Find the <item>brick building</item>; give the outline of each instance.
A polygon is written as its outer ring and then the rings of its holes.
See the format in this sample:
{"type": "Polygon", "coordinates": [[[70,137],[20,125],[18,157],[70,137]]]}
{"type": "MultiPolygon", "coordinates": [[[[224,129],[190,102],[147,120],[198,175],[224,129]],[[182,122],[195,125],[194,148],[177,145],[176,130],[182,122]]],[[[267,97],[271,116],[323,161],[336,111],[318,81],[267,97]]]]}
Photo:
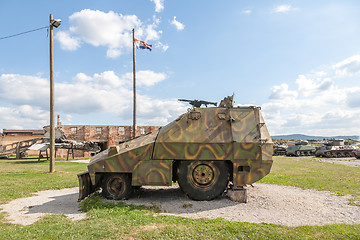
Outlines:
{"type": "MultiPolygon", "coordinates": [[[[81,142],[93,142],[98,144],[102,150],[104,150],[111,146],[116,145],[127,140],[131,139],[132,133],[132,126],[118,126],[96,125],[63,125],[58,121],[56,128],[59,128],[64,134],[67,140],[73,140],[81,142]]],[[[26,140],[44,137],[44,130],[10,130],[4,129],[1,138],[0,145],[5,145],[26,140]]],[[[160,127],[154,126],[137,126],[136,132],[136,136],[145,135],[158,129],[160,127]]],[[[91,153],[78,150],[74,150],[74,157],[91,157],[91,153]]],[[[59,148],[56,152],[56,157],[66,158],[68,150],[59,148]]],[[[26,152],[30,155],[38,155],[40,152],[33,150],[27,150],[26,152]]]]}
{"type": "MultiPolygon", "coordinates": [[[[96,143],[100,146],[101,150],[104,150],[111,146],[116,145],[125,141],[131,139],[132,133],[132,126],[118,126],[96,125],[63,125],[60,123],[56,127],[63,131],[65,136],[67,140],[83,141],[96,143]]],[[[160,127],[154,126],[137,126],[136,131],[136,136],[144,135],[154,131],[160,127]]],[[[88,157],[92,154],[86,152],[74,150],[74,157],[88,157]]],[[[65,157],[67,154],[67,149],[57,149],[57,157],[65,157]]]]}

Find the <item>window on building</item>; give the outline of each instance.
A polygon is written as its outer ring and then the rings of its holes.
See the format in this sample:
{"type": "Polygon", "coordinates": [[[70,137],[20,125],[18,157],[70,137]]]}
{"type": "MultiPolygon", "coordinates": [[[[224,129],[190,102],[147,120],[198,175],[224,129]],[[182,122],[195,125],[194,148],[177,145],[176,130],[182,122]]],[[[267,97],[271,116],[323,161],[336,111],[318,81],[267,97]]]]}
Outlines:
{"type": "Polygon", "coordinates": [[[97,134],[101,134],[102,132],[102,128],[100,127],[96,127],[96,132],[97,134]]]}
{"type": "Polygon", "coordinates": [[[140,128],[140,133],[141,135],[145,135],[145,128],[141,127],[143,128],[140,128]]]}
{"type": "Polygon", "coordinates": [[[119,127],[118,130],[119,135],[120,134],[124,134],[125,132],[125,128],[123,127],[119,127]]]}
{"type": "Polygon", "coordinates": [[[70,130],[72,134],[76,134],[77,132],[77,127],[71,127],[70,130]]]}

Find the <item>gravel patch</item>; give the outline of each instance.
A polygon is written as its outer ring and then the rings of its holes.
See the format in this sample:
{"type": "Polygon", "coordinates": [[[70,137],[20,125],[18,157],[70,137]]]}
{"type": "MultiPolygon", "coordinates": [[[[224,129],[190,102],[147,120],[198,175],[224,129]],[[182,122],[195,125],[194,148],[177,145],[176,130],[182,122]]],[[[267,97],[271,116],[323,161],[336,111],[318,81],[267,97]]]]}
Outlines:
{"type": "Polygon", "coordinates": [[[339,164],[347,166],[356,167],[360,166],[360,159],[352,158],[313,158],[316,160],[322,162],[328,163],[339,164]]]}
{"type": "MultiPolygon", "coordinates": [[[[131,199],[124,201],[128,204],[152,206],[161,210],[161,214],[179,216],[198,219],[203,218],[209,219],[220,218],[232,221],[259,223],[270,223],[291,226],[314,225],[321,225],[337,223],[354,224],[360,224],[360,207],[347,204],[349,196],[337,196],[325,191],[305,190],[295,187],[264,184],[257,183],[252,187],[248,187],[248,203],[240,203],[231,201],[225,195],[219,198],[211,201],[194,201],[186,197],[176,184],[170,187],[144,187],[134,193],[131,199]]],[[[79,203],[77,202],[78,192],[78,187],[66,189],[41,191],[34,196],[15,200],[0,206],[7,214],[6,221],[16,224],[27,225],[34,223],[45,215],[50,214],[63,214],[73,220],[80,220],[86,218],[86,213],[79,212],[79,203]]]]}
{"type": "Polygon", "coordinates": [[[169,188],[151,187],[144,188],[138,193],[137,198],[133,198],[124,202],[129,204],[153,206],[160,208],[163,214],[193,218],[197,219],[202,218],[210,219],[221,218],[232,221],[259,223],[270,223],[291,226],[316,225],[323,225],[336,223],[355,224],[360,224],[360,206],[347,205],[349,196],[337,196],[325,191],[305,190],[296,187],[275,185],[257,183],[252,187],[248,187],[248,203],[240,203],[231,201],[226,196],[210,201],[194,201],[186,198],[179,188],[173,186],[169,188]]]}
{"type": "Polygon", "coordinates": [[[35,193],[35,196],[24,198],[16,199],[4,205],[0,205],[0,209],[8,215],[4,218],[9,222],[15,224],[28,225],[33,224],[44,216],[48,214],[63,214],[72,220],[80,220],[86,218],[86,213],[79,212],[79,203],[77,202],[78,196],[78,187],[73,188],[69,188],[58,190],[50,190],[42,191],[35,193]]]}

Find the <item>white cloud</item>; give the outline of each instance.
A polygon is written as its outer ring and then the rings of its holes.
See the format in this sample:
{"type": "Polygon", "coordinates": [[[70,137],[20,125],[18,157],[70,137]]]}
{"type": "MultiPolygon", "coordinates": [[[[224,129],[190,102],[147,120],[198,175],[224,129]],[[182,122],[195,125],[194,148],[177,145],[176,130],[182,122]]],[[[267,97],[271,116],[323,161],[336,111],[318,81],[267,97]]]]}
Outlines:
{"type": "Polygon", "coordinates": [[[49,106],[47,105],[49,97],[49,80],[39,77],[30,76],[15,74],[0,74],[0,99],[1,99],[16,105],[25,105],[27,104],[45,107],[49,106]]]}
{"type": "Polygon", "coordinates": [[[37,107],[32,107],[28,105],[21,105],[17,107],[0,107],[0,125],[5,129],[40,129],[47,124],[46,118],[49,118],[49,112],[41,109],[37,107]]]}
{"type": "Polygon", "coordinates": [[[164,10],[164,0],[151,0],[151,3],[152,1],[155,5],[155,12],[160,12],[164,10]]]}
{"type": "Polygon", "coordinates": [[[297,79],[296,78],[296,82],[298,85],[298,91],[305,96],[307,96],[325,91],[326,91],[333,87],[333,81],[329,78],[323,78],[319,77],[314,79],[308,77],[304,75],[299,75],[297,79]]]}
{"type": "Polygon", "coordinates": [[[172,19],[171,24],[175,26],[178,31],[180,31],[184,30],[185,26],[184,24],[176,20],[176,16],[174,16],[173,21],[172,19]]]}
{"type": "Polygon", "coordinates": [[[162,31],[157,29],[160,20],[155,18],[153,20],[154,22],[150,24],[145,24],[135,15],[123,15],[112,11],[104,12],[97,10],[86,9],[73,13],[69,18],[70,27],[68,30],[60,31],[56,34],[56,38],[60,43],[63,50],[76,50],[80,47],[82,43],[86,43],[96,47],[101,46],[107,47],[107,51],[106,56],[109,58],[116,58],[125,52],[130,50],[132,46],[132,29],[136,28],[136,37],[148,41],[160,39],[162,31]]]}
{"type": "Polygon", "coordinates": [[[360,135],[360,127],[358,123],[358,117],[360,113],[360,87],[354,87],[346,84],[346,75],[358,73],[356,68],[348,68],[348,63],[357,62],[357,57],[353,56],[333,66],[324,66],[325,71],[299,75],[297,79],[294,80],[296,88],[291,90],[288,84],[284,83],[280,85],[272,86],[268,102],[262,105],[263,112],[265,120],[272,135],[281,134],[304,133],[303,134],[328,136],[343,135],[360,135]],[[346,68],[346,74],[336,72],[340,68],[342,72],[346,68]]]}
{"type": "MultiPolygon", "coordinates": [[[[116,116],[120,119],[126,120],[131,119],[132,113],[132,73],[127,73],[120,76],[116,75],[113,71],[105,71],[101,73],[96,73],[91,76],[84,73],[79,73],[69,82],[55,83],[55,112],[66,117],[66,122],[72,122],[71,115],[75,114],[80,115],[94,114],[99,115],[104,115],[108,114],[116,116]]],[[[2,74],[0,77],[0,99],[12,106],[10,107],[0,107],[0,125],[4,128],[40,128],[48,123],[49,93],[49,88],[48,79],[38,77],[15,74],[2,74]]],[[[155,99],[152,97],[141,93],[143,87],[150,87],[168,78],[167,74],[154,72],[149,70],[137,71],[137,84],[139,91],[137,92],[138,106],[138,124],[147,124],[162,125],[175,118],[186,110],[185,104],[179,102],[175,99],[155,99]]]]}
{"type": "Polygon", "coordinates": [[[116,58],[121,55],[122,51],[121,53],[121,49],[117,48],[109,48],[106,53],[106,56],[109,58],[116,58]]]}
{"type": "Polygon", "coordinates": [[[60,31],[61,32],[57,32],[55,36],[61,44],[61,48],[65,50],[73,51],[78,49],[80,47],[80,43],[79,39],[77,39],[73,37],[71,37],[69,33],[60,31]]]}
{"type": "Polygon", "coordinates": [[[345,76],[352,76],[360,73],[360,55],[355,55],[353,56],[348,58],[332,66],[335,70],[337,75],[340,76],[344,77],[345,76]]]}
{"type": "Polygon", "coordinates": [[[277,99],[283,100],[286,99],[291,99],[296,98],[298,94],[294,91],[290,91],[287,84],[280,84],[282,85],[275,86],[271,88],[271,92],[272,92],[269,98],[272,99],[276,100],[277,99]]]}
{"type": "Polygon", "coordinates": [[[359,108],[360,110],[360,88],[358,87],[353,87],[349,92],[346,97],[346,101],[347,105],[351,108],[359,108]]]}
{"type": "Polygon", "coordinates": [[[283,13],[291,11],[296,10],[296,8],[294,8],[290,5],[280,5],[276,7],[273,11],[273,12],[278,13],[283,13]]]}
{"type": "MultiPolygon", "coordinates": [[[[156,73],[152,71],[148,70],[144,70],[142,71],[138,71],[136,74],[136,81],[137,85],[142,86],[152,86],[164,80],[168,77],[166,74],[162,73],[156,73]]],[[[132,82],[133,77],[133,73],[127,73],[123,75],[124,79],[126,79],[130,82],[132,82]]]]}
{"type": "Polygon", "coordinates": [[[156,47],[161,48],[163,52],[166,52],[168,50],[169,46],[166,44],[161,43],[163,42],[158,42],[156,45],[156,47]]]}
{"type": "Polygon", "coordinates": [[[162,33],[162,31],[161,30],[157,31],[156,28],[157,28],[157,24],[153,23],[155,24],[148,25],[144,30],[146,37],[145,36],[145,41],[153,40],[157,40],[161,38],[160,37],[162,33]]]}
{"type": "Polygon", "coordinates": [[[252,10],[246,9],[248,10],[244,10],[243,13],[244,14],[248,15],[252,13],[252,10]]]}

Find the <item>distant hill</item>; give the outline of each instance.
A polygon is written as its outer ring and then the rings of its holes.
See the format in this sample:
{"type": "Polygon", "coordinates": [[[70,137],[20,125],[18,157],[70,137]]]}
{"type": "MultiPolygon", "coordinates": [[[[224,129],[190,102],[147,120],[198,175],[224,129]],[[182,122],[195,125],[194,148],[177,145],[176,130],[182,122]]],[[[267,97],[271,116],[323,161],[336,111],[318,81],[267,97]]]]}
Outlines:
{"type": "Polygon", "coordinates": [[[289,135],[279,135],[271,136],[273,140],[274,139],[293,140],[314,140],[333,139],[355,139],[355,140],[359,139],[359,136],[354,135],[352,136],[333,136],[329,137],[319,136],[312,136],[301,134],[291,134],[289,135]]]}

